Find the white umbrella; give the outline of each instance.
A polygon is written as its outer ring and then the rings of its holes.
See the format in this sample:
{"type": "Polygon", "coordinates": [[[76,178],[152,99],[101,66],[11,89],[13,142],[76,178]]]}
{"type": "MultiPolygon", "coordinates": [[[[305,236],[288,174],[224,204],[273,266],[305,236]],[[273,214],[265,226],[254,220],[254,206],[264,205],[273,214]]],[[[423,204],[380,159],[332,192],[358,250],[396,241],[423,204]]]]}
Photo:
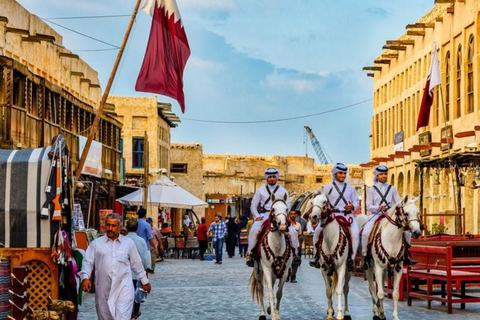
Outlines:
{"type": "MultiPolygon", "coordinates": [[[[208,204],[188,192],[173,182],[165,176],[161,176],[160,178],[148,186],[148,198],[147,203],[151,205],[156,205],[173,208],[192,209],[206,207],[208,204]]],[[[120,202],[120,203],[128,205],[137,206],[143,205],[143,195],[144,189],[142,188],[131,193],[116,200],[120,202]]]]}

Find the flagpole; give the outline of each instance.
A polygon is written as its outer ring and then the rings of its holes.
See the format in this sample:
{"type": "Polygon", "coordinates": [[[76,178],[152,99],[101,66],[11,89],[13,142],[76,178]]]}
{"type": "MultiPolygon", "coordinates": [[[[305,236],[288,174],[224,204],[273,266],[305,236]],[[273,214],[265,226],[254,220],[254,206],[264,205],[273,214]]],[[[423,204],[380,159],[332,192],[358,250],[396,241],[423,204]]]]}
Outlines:
{"type": "Polygon", "coordinates": [[[82,171],[84,165],[92,142],[95,135],[97,131],[100,120],[103,114],[103,110],[116,74],[119,65],[127,42],[142,0],[137,0],[136,4],[134,9],[121,46],[118,52],[117,57],[111,72],[109,79],[98,108],[91,128],[85,145],[79,162],[77,168],[75,175],[75,179],[77,180],[80,178],[82,171]]]}

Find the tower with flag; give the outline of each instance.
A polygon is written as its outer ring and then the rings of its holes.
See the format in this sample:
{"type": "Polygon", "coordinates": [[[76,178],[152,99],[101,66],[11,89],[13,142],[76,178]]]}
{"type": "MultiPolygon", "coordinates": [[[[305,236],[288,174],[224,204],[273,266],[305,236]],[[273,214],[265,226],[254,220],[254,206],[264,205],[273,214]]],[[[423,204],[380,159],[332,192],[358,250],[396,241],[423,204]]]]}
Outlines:
{"type": "Polygon", "coordinates": [[[150,34],[143,63],[137,79],[135,90],[138,91],[162,94],[177,100],[183,113],[185,110],[185,98],[183,90],[183,72],[188,59],[190,55],[190,49],[179,11],[175,0],[146,0],[142,9],[152,16],[152,21],[150,34]]]}

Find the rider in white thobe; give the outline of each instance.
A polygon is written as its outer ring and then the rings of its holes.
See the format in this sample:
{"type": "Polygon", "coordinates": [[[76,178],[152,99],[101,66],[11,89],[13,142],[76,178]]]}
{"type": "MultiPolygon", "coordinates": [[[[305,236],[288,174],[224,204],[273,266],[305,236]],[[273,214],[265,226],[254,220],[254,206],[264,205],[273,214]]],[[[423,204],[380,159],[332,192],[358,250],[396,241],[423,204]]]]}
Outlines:
{"type": "MultiPolygon", "coordinates": [[[[380,165],[375,168],[374,175],[374,185],[367,190],[366,207],[371,214],[363,228],[362,235],[362,254],[364,258],[363,261],[363,269],[368,269],[369,265],[367,255],[367,248],[369,237],[375,223],[380,216],[387,212],[388,209],[401,203],[401,199],[396,187],[387,183],[388,175],[388,166],[380,165]]],[[[411,234],[409,230],[404,230],[404,238],[409,246],[410,245],[411,239],[411,234]]],[[[411,261],[407,253],[405,259],[405,265],[413,264],[417,261],[411,261]]]]}
{"type": "MultiPolygon", "coordinates": [[[[357,221],[353,213],[359,207],[359,202],[358,195],[354,187],[345,182],[345,180],[348,168],[343,163],[337,163],[332,170],[332,183],[323,187],[323,192],[327,197],[334,210],[336,216],[343,216],[348,219],[352,217],[352,223],[350,226],[350,230],[352,241],[352,253],[347,262],[347,267],[349,271],[353,271],[353,262],[355,259],[359,244],[359,230],[357,221]]],[[[315,230],[313,239],[313,243],[316,244],[319,238],[320,232],[322,228],[319,225],[315,230]]],[[[319,267],[317,259],[310,262],[311,266],[319,267]]]]}
{"type": "Polygon", "coordinates": [[[127,237],[120,235],[113,241],[106,235],[92,241],[88,247],[83,262],[82,269],[79,275],[82,281],[90,278],[94,265],[95,267],[95,302],[98,318],[101,320],[131,320],[132,312],[134,297],[134,290],[131,271],[134,272],[143,285],[148,284],[148,280],[140,257],[133,241],[127,237]]]}
{"type": "MultiPolygon", "coordinates": [[[[265,179],[267,180],[267,184],[259,188],[256,192],[251,203],[251,212],[254,217],[254,222],[249,234],[248,244],[248,249],[247,253],[250,257],[247,261],[247,265],[253,267],[253,259],[251,256],[251,250],[255,247],[257,241],[257,237],[263,223],[269,216],[272,203],[271,196],[273,193],[277,199],[284,199],[285,194],[287,198],[286,202],[287,206],[287,213],[290,209],[290,198],[286,189],[277,184],[279,177],[279,173],[277,169],[270,168],[265,171],[265,179]]],[[[291,242],[295,253],[294,259],[295,263],[299,264],[298,251],[298,235],[294,228],[290,227],[289,230],[291,242]]]]}

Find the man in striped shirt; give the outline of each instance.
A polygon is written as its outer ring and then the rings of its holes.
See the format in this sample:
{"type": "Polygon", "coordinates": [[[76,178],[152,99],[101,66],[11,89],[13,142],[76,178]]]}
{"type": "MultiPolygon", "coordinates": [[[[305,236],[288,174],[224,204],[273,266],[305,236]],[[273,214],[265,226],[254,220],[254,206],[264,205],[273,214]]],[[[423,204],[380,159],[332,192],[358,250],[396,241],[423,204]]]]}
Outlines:
{"type": "Polygon", "coordinates": [[[224,237],[225,237],[227,233],[227,229],[225,224],[222,220],[222,215],[220,212],[215,215],[214,220],[210,226],[209,230],[212,234],[213,239],[212,239],[216,257],[216,264],[222,264],[222,257],[224,237]]]}

